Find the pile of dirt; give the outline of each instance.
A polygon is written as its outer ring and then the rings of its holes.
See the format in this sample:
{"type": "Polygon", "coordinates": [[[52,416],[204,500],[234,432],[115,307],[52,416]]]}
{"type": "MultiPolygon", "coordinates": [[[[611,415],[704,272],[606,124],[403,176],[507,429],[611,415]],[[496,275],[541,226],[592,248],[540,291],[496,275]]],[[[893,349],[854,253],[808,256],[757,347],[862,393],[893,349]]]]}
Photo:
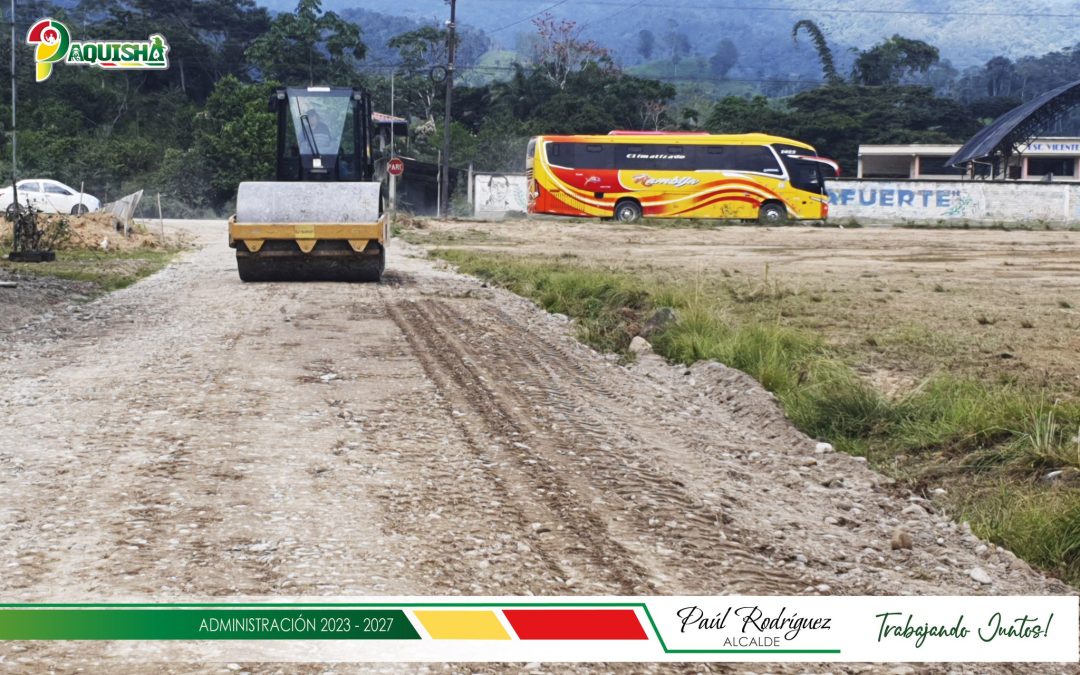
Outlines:
{"type": "MultiPolygon", "coordinates": [[[[169,242],[163,240],[160,235],[150,233],[146,227],[137,224],[125,235],[112,214],[92,213],[79,216],[54,214],[40,214],[38,227],[43,231],[42,246],[56,251],[71,250],[99,250],[112,251],[159,250],[169,247],[169,242]]],[[[10,246],[12,237],[12,223],[4,218],[0,223],[0,245],[10,246]]]]}

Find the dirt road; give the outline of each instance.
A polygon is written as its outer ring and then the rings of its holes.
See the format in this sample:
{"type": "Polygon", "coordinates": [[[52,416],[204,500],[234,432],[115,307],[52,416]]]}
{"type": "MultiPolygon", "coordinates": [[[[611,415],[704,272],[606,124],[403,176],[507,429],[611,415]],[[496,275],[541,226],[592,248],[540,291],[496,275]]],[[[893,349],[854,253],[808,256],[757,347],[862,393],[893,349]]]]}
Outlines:
{"type": "MultiPolygon", "coordinates": [[[[520,299],[436,267],[398,244],[382,285],[284,284],[241,285],[219,223],[188,223],[207,245],[148,280],[55,318],[49,325],[0,333],[5,384],[0,391],[0,598],[18,602],[191,601],[236,596],[325,596],[403,594],[1048,594],[1070,590],[972,536],[919,498],[902,493],[854,458],[825,452],[787,425],[767,394],[745,376],[716,365],[675,370],[650,357],[628,370],[576,343],[565,324],[520,299]],[[899,526],[914,537],[913,550],[890,550],[890,534],[899,526]],[[972,580],[975,567],[989,573],[990,585],[972,580]]],[[[0,644],[1,663],[25,665],[102,647],[13,646],[0,644]]]]}

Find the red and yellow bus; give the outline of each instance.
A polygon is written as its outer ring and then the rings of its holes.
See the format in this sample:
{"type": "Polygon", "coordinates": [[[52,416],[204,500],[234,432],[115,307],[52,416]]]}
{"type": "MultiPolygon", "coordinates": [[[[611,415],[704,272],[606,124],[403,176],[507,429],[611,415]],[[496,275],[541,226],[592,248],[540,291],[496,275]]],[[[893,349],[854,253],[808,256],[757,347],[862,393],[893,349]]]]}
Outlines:
{"type": "Polygon", "coordinates": [[[529,213],[612,218],[628,223],[643,218],[679,218],[756,219],[768,224],[805,219],[821,220],[828,217],[828,196],[823,181],[839,172],[835,162],[818,156],[813,146],[790,139],[762,134],[722,135],[680,132],[613,132],[608,135],[539,136],[529,140],[526,163],[529,213]]]}

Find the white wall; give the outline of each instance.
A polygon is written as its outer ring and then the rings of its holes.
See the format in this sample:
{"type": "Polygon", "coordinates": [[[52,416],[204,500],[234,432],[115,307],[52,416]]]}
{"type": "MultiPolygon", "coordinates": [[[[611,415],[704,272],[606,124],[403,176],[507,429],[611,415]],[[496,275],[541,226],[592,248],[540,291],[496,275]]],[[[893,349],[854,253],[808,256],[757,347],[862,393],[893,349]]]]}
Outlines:
{"type": "Polygon", "coordinates": [[[500,218],[512,211],[525,213],[527,206],[526,192],[527,188],[526,177],[522,174],[475,174],[474,179],[474,214],[481,218],[500,218]]]}
{"type": "Polygon", "coordinates": [[[852,218],[869,221],[894,221],[899,220],[936,222],[940,220],[1004,222],[1015,221],[1046,221],[1054,223],[1080,223],[1080,185],[973,181],[908,181],[839,180],[827,182],[830,198],[830,219],[852,218]]]}

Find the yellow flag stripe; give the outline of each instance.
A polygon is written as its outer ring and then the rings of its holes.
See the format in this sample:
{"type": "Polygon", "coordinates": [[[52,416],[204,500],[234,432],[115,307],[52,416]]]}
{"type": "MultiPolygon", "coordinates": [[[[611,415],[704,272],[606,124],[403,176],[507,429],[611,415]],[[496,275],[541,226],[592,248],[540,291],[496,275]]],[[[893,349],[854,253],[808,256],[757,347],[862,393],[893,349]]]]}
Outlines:
{"type": "Polygon", "coordinates": [[[459,610],[415,610],[414,614],[434,640],[510,640],[510,637],[493,611],[459,610]]]}

